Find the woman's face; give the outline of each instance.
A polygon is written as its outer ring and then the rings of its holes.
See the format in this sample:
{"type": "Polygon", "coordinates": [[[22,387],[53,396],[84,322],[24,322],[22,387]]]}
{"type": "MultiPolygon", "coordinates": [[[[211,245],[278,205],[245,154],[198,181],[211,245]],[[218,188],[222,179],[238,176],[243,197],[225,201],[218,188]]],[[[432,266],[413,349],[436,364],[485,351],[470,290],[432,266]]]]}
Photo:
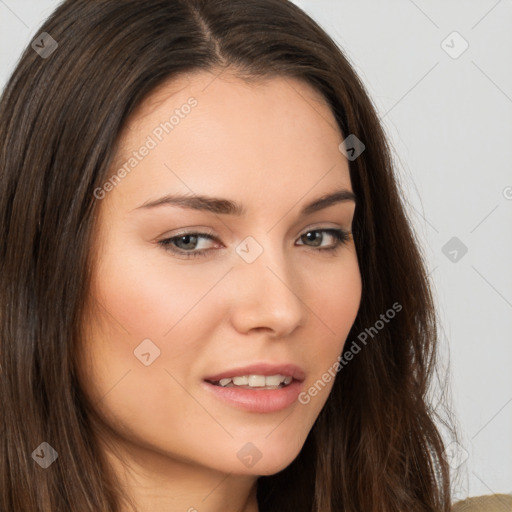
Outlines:
{"type": "Polygon", "coordinates": [[[104,422],[117,434],[110,442],[140,462],[151,457],[177,465],[192,464],[227,473],[260,475],[277,473],[291,463],[301,449],[332,388],[333,379],[326,383],[321,377],[334,365],[356,316],[361,298],[361,282],[354,241],[336,237],[339,230],[351,232],[355,203],[343,197],[307,208],[325,196],[352,189],[347,159],[338,148],[343,139],[329,108],[312,88],[294,79],[276,78],[249,84],[226,72],[217,78],[211,73],[198,72],[167,83],[146,100],[125,129],[112,180],[95,192],[100,213],[95,245],[98,256],[90,292],[90,304],[97,306],[86,322],[87,331],[81,368],[83,385],[104,422]],[[317,392],[307,392],[317,382],[317,392]]]}

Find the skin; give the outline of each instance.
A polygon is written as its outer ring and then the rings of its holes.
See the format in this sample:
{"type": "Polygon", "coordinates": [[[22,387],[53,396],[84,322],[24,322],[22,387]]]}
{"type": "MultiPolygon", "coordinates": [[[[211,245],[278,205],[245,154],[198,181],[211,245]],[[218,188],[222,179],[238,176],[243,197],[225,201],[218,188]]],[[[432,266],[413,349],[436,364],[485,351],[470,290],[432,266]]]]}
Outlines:
{"type": "Polygon", "coordinates": [[[302,235],[315,230],[333,228],[351,231],[355,205],[352,201],[339,202],[305,217],[298,216],[304,204],[341,188],[352,190],[347,159],[337,148],[344,139],[324,98],[308,85],[294,79],[274,77],[249,84],[226,70],[219,77],[201,70],[166,83],[146,99],[124,129],[115,170],[142,146],[154,129],[192,96],[199,102],[101,201],[94,246],[97,256],[90,293],[91,312],[86,320],[87,332],[81,363],[82,386],[109,432],[98,434],[102,448],[124,489],[142,511],[257,512],[256,485],[258,476],[278,473],[296,458],[332,389],[333,380],[306,405],[297,402],[287,409],[272,413],[252,413],[224,403],[202,389],[205,376],[258,361],[273,363],[292,362],[304,368],[306,390],[332,366],[342,349],[360,306],[361,280],[353,238],[341,245],[335,253],[321,252],[316,248],[336,245],[336,238],[324,232],[313,242],[302,235]],[[139,208],[142,204],[172,193],[209,195],[239,201],[248,212],[240,217],[166,205],[153,208],[139,208]],[[157,242],[182,233],[184,227],[190,232],[212,232],[216,240],[201,239],[177,246],[185,250],[213,249],[204,257],[186,259],[167,250],[157,242]],[[249,235],[264,249],[261,255],[249,265],[234,249],[249,235]],[[160,355],[147,367],[133,353],[142,341],[148,338],[160,349],[160,355]],[[261,460],[247,468],[236,455],[250,441],[261,453],[261,460]]]}

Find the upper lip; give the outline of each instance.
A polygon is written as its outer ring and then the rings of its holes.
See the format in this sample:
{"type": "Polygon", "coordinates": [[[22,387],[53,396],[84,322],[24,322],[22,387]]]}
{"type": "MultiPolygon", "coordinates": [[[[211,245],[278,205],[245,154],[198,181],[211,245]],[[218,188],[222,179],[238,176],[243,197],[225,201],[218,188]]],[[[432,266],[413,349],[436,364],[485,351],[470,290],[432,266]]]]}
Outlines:
{"type": "Polygon", "coordinates": [[[279,364],[271,364],[262,362],[236,368],[230,369],[214,375],[206,377],[204,380],[214,382],[220,381],[221,379],[248,375],[260,375],[267,376],[278,375],[291,376],[294,380],[303,381],[305,378],[305,373],[303,369],[296,365],[291,363],[279,364]]]}

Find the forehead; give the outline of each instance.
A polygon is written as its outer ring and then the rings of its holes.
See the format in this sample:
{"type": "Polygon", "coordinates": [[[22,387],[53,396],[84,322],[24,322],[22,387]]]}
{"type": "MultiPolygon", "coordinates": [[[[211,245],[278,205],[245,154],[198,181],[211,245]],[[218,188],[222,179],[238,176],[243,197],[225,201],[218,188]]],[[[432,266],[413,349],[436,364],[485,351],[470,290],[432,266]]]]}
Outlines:
{"type": "Polygon", "coordinates": [[[267,105],[274,101],[275,105],[292,104],[299,102],[307,104],[330,125],[332,129],[339,130],[324,97],[319,91],[306,81],[302,79],[280,75],[270,75],[258,77],[242,76],[234,70],[215,69],[210,71],[202,70],[196,70],[182,74],[164,81],[143,100],[132,118],[132,122],[137,122],[136,118],[142,116],[163,105],[167,100],[176,102],[179,98],[184,99],[187,95],[194,94],[198,100],[207,105],[208,100],[224,106],[224,100],[229,101],[229,105],[238,105],[245,102],[245,107],[249,107],[247,100],[251,103],[255,102],[258,96],[265,99],[267,105]]]}
{"type": "MultiPolygon", "coordinates": [[[[307,148],[311,148],[323,140],[327,143],[340,138],[342,134],[330,108],[322,94],[305,81],[285,76],[269,76],[246,80],[228,71],[213,71],[209,72],[200,70],[184,74],[164,82],[144,99],[129,120],[121,138],[122,146],[132,146],[142,135],[153,132],[159,124],[171,120],[173,112],[181,117],[172,121],[175,125],[185,117],[189,118],[187,124],[194,123],[196,128],[212,128],[208,136],[232,134],[233,127],[236,131],[237,143],[241,143],[245,133],[253,136],[283,139],[287,136],[295,141],[297,146],[304,140],[308,141],[307,148]],[[194,108],[190,115],[179,111],[184,109],[188,111],[187,103],[192,98],[197,101],[198,108],[194,108]],[[299,128],[303,135],[299,138],[299,128]]],[[[172,138],[177,139],[181,130],[173,130],[172,138]]],[[[203,133],[196,133],[195,142],[199,142],[198,136],[203,133]]]]}
{"type": "MultiPolygon", "coordinates": [[[[152,147],[137,164],[126,181],[141,192],[154,193],[156,188],[168,185],[186,192],[223,193],[229,188],[236,194],[241,187],[261,191],[263,186],[268,192],[280,190],[301,195],[322,180],[325,184],[350,186],[348,163],[338,148],[343,138],[332,112],[322,95],[307,83],[293,78],[276,76],[248,82],[226,71],[219,73],[201,71],[186,74],[164,83],[144,100],[130,119],[122,133],[120,147],[113,170],[128,162],[145,144],[152,147]]],[[[131,188],[123,183],[125,192],[131,188]]]]}

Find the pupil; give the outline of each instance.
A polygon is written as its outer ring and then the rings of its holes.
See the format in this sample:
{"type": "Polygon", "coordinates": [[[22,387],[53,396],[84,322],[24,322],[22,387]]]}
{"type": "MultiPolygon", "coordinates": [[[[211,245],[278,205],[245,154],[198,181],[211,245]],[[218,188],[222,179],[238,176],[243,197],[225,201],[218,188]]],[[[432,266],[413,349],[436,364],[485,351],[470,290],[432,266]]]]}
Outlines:
{"type": "Polygon", "coordinates": [[[183,242],[185,246],[189,246],[187,245],[192,244],[192,247],[181,247],[184,248],[194,248],[195,245],[197,241],[197,237],[193,235],[185,235],[178,239],[178,242],[183,242]]]}
{"type": "Polygon", "coordinates": [[[310,242],[314,242],[315,247],[316,246],[320,245],[321,241],[321,233],[317,231],[311,231],[313,232],[309,232],[304,235],[310,242]]]}

